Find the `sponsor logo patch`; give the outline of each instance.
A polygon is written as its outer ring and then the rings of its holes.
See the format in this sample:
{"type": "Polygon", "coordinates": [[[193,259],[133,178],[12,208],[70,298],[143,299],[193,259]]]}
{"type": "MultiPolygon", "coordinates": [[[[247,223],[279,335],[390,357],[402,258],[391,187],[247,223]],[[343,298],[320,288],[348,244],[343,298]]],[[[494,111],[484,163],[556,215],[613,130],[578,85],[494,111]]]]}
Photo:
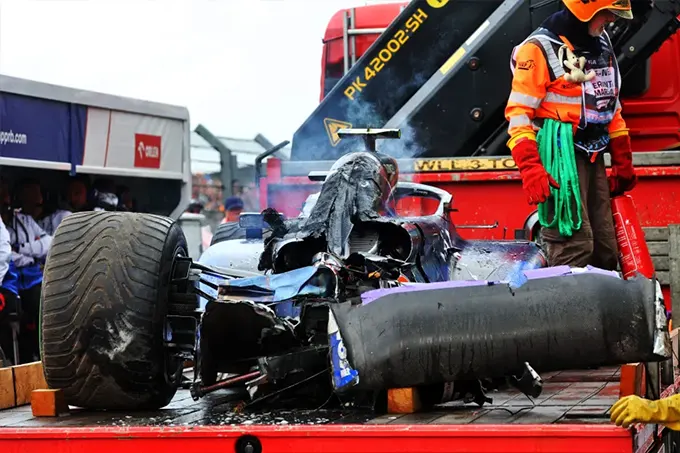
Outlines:
{"type": "Polygon", "coordinates": [[[161,161],[161,136],[145,134],[135,134],[135,152],[134,167],[139,168],[146,168],[159,169],[161,161]]]}

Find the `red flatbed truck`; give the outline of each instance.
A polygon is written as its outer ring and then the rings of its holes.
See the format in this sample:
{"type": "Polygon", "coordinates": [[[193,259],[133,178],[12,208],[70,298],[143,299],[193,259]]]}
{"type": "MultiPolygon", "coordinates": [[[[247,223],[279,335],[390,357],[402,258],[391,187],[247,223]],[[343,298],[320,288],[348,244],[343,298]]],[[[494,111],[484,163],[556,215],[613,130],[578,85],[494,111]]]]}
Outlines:
{"type": "MultiPolygon", "coordinates": [[[[546,1],[415,0],[407,4],[379,5],[390,13],[368,22],[379,34],[350,38],[362,34],[348,26],[336,41],[326,36],[321,104],[293,138],[292,161],[268,160],[260,184],[262,206],[273,206],[288,215],[296,215],[307,196],[319,188],[309,177],[310,172],[327,170],[333,159],[355,145],[336,136],[339,127],[397,126],[402,129],[409,155],[397,147],[390,150],[400,159],[402,178],[443,187],[454,194],[454,220],[468,238],[507,238],[535,233],[531,213],[521,194],[517,173],[504,147],[502,108],[509,89],[508,60],[510,47],[523,39],[559,2],[546,1]],[[328,84],[331,66],[339,62],[344,69],[331,88],[328,84]],[[348,54],[356,48],[356,65],[348,54]]],[[[146,452],[202,451],[207,452],[440,452],[618,452],[677,451],[676,433],[655,425],[639,426],[633,432],[611,425],[607,411],[620,395],[635,393],[653,397],[675,394],[680,383],[676,358],[672,367],[632,364],[616,369],[583,370],[544,374],[544,392],[534,402],[515,391],[491,393],[492,405],[440,406],[424,412],[380,415],[318,409],[310,411],[238,413],[228,392],[214,393],[195,404],[187,391],[180,391],[168,408],[148,414],[95,413],[75,410],[59,418],[34,418],[28,406],[0,412],[0,452],[64,451],[118,451],[123,447],[146,452]]],[[[676,216],[672,185],[678,178],[680,159],[672,148],[680,139],[679,79],[666,68],[678,66],[677,16],[680,12],[676,1],[656,1],[654,7],[636,5],[636,16],[644,19],[615,40],[624,49],[619,60],[629,80],[638,81],[638,94],[623,100],[624,112],[632,130],[641,182],[633,193],[647,232],[657,271],[668,292],[680,290],[673,280],[676,216]]],[[[361,26],[364,12],[381,11],[376,7],[356,8],[355,26],[361,26]]],[[[415,202],[399,208],[422,213],[429,207],[415,202]]],[[[674,330],[674,351],[678,351],[677,334],[674,330]]]]}
{"type": "MultiPolygon", "coordinates": [[[[654,425],[642,426],[634,433],[610,424],[607,411],[620,395],[636,391],[633,386],[642,384],[638,376],[642,366],[630,365],[622,368],[552,373],[543,375],[545,386],[540,397],[533,401],[516,391],[490,393],[493,403],[480,408],[475,405],[445,405],[421,413],[376,415],[364,413],[319,410],[265,411],[254,414],[235,414],[233,396],[227,392],[212,394],[196,404],[186,390],[179,391],[170,405],[156,412],[128,414],[71,410],[70,414],[58,417],[33,417],[30,405],[0,412],[0,450],[9,453],[28,453],[49,451],[70,452],[118,452],[123,448],[147,453],[202,452],[317,452],[321,453],[370,452],[520,452],[537,451],[558,453],[675,451],[676,440],[674,433],[654,425]]],[[[665,395],[676,392],[678,379],[674,385],[662,386],[665,395]]]]}

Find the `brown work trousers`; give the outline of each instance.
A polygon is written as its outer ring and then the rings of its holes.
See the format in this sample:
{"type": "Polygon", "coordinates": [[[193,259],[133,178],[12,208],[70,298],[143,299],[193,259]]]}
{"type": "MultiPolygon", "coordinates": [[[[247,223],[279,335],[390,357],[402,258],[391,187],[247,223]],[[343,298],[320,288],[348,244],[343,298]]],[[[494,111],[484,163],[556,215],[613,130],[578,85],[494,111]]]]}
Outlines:
{"type": "MultiPolygon", "coordinates": [[[[618,262],[618,250],[611,208],[610,193],[605,169],[604,154],[600,152],[595,161],[591,163],[588,156],[576,150],[576,163],[580,188],[582,211],[582,222],[580,230],[574,232],[571,237],[561,236],[557,228],[541,228],[541,239],[546,250],[549,266],[568,265],[574,267],[583,267],[589,265],[608,270],[616,270],[618,262]]],[[[548,220],[552,221],[554,214],[554,198],[550,197],[548,201],[548,220]]]]}

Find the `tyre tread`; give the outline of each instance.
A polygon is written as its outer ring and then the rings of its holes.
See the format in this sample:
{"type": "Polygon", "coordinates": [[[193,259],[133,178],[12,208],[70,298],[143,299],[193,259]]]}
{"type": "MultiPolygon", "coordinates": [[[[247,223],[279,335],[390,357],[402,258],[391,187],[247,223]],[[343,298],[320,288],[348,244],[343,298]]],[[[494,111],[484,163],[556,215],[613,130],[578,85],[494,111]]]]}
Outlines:
{"type": "Polygon", "coordinates": [[[69,404],[89,408],[130,410],[158,408],[167,405],[177,388],[164,382],[162,340],[157,334],[162,322],[162,273],[166,267],[164,254],[173,237],[187,247],[178,225],[170,219],[155,215],[114,212],[73,213],[64,219],[57,230],[45,266],[41,309],[43,361],[46,379],[50,388],[61,388],[69,404]]]}

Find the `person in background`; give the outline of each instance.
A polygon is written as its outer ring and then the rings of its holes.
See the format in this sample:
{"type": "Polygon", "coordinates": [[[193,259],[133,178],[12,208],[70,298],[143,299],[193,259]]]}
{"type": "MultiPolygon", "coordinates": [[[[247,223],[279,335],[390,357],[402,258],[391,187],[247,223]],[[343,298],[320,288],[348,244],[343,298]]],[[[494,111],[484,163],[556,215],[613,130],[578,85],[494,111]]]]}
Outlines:
{"type": "Polygon", "coordinates": [[[18,197],[19,205],[23,214],[30,215],[37,223],[48,235],[53,236],[58,226],[65,217],[71,214],[71,211],[61,209],[57,206],[47,206],[44,202],[41,184],[37,180],[27,179],[18,184],[18,197]]]}
{"type": "Polygon", "coordinates": [[[64,194],[64,198],[66,203],[66,209],[72,212],[80,212],[89,210],[88,199],[88,193],[89,189],[87,180],[83,177],[75,177],[69,178],[64,194]]]}
{"type": "Polygon", "coordinates": [[[109,178],[98,178],[93,185],[93,211],[118,211],[119,199],[116,190],[115,182],[109,178]]]}
{"type": "MultiPolygon", "coordinates": [[[[188,207],[185,212],[191,214],[203,214],[204,209],[205,205],[204,201],[200,198],[192,198],[188,207]]],[[[201,228],[201,241],[203,250],[206,250],[210,245],[212,241],[213,233],[210,225],[203,225],[201,228]]]]}
{"type": "Polygon", "coordinates": [[[9,233],[12,250],[12,259],[17,270],[18,278],[18,291],[21,302],[21,312],[19,343],[20,349],[19,353],[21,362],[26,363],[40,360],[38,336],[38,322],[43,274],[42,265],[47,256],[52,240],[30,215],[20,212],[16,212],[12,209],[10,193],[6,182],[0,181],[0,216],[9,233]]]}
{"type": "MultiPolygon", "coordinates": [[[[0,350],[5,354],[0,354],[0,361],[3,355],[8,358],[13,349],[13,342],[12,329],[10,325],[10,314],[17,313],[18,307],[18,279],[15,266],[12,260],[12,252],[10,236],[1,218],[0,219],[0,350]]],[[[18,364],[13,361],[7,365],[18,364]]],[[[0,362],[0,367],[4,366],[0,362]]]]}
{"type": "Polygon", "coordinates": [[[117,194],[119,202],[118,210],[132,212],[136,211],[136,203],[132,195],[131,190],[127,186],[119,185],[117,188],[117,194]]]}
{"type": "Polygon", "coordinates": [[[224,208],[225,216],[221,223],[227,223],[236,222],[238,225],[239,215],[243,212],[244,206],[243,200],[239,197],[233,196],[227,198],[224,203],[224,208]]]}
{"type": "Polygon", "coordinates": [[[245,237],[245,230],[239,227],[239,217],[244,207],[243,200],[239,197],[228,197],[224,203],[224,208],[225,216],[220,225],[219,228],[222,233],[220,233],[222,237],[227,238],[236,239],[245,237]]]}
{"type": "Polygon", "coordinates": [[[190,202],[188,207],[186,210],[187,213],[197,214],[201,214],[204,209],[204,204],[201,200],[197,198],[193,198],[190,202]]]}
{"type": "Polygon", "coordinates": [[[234,179],[233,181],[232,179],[232,196],[235,197],[242,197],[243,195],[243,186],[239,180],[238,179],[234,179]]]}

